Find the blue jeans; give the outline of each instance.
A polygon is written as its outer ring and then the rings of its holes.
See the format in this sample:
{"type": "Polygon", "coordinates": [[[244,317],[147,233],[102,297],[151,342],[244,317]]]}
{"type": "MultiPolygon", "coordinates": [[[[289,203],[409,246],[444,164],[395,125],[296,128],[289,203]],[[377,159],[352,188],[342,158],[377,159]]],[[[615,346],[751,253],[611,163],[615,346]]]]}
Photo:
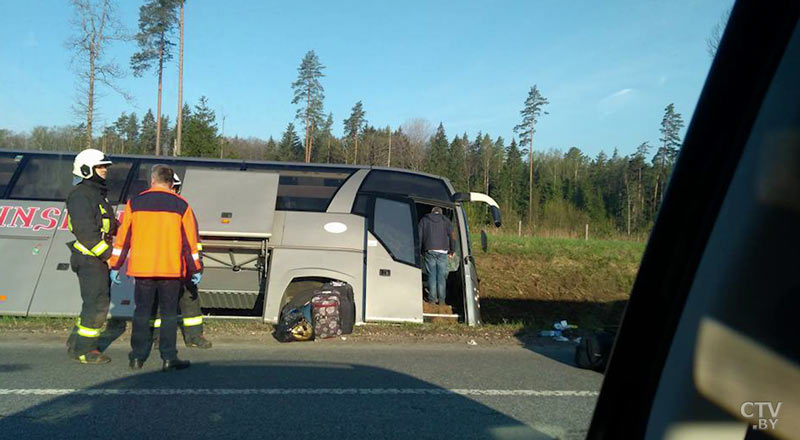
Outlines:
{"type": "Polygon", "coordinates": [[[429,300],[434,303],[445,304],[446,292],[447,264],[449,254],[436,252],[428,251],[425,254],[425,265],[428,277],[427,279],[429,292],[429,300]]]}

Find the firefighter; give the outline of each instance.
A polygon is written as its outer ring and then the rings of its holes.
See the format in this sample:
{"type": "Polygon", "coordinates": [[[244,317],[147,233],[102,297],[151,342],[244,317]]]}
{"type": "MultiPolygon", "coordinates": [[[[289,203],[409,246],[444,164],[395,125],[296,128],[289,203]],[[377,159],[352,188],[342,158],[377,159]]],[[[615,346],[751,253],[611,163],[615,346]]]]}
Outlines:
{"type": "Polygon", "coordinates": [[[152,336],[149,323],[156,296],[161,312],[162,327],[159,340],[159,350],[163,361],[162,372],[187,368],[191,363],[178,359],[176,344],[178,299],[183,281],[188,274],[193,284],[198,284],[202,277],[202,263],[199,256],[197,223],[189,203],[171,190],[174,171],[165,165],[155,165],[151,172],[151,188],[128,201],[120,230],[112,254],[110,279],[116,284],[120,283],[119,270],[127,259],[127,275],[135,278],[135,307],[131,343],[132,350],[129,356],[131,369],[141,369],[149,354],[152,336]]]}
{"type": "MultiPolygon", "coordinates": [[[[208,349],[212,347],[212,343],[204,337],[203,324],[203,318],[197,285],[193,284],[189,278],[185,278],[180,295],[179,304],[179,308],[182,317],[181,328],[186,347],[195,348],[208,349]]],[[[153,320],[154,334],[154,345],[158,342],[161,324],[161,319],[157,318],[153,320]]],[[[178,175],[174,174],[172,190],[176,193],[180,195],[182,182],[178,175]]],[[[202,251],[202,244],[198,242],[198,248],[202,251]]]]}
{"type": "Polygon", "coordinates": [[[98,350],[98,341],[109,310],[110,296],[109,267],[107,263],[112,254],[111,243],[117,229],[117,224],[113,208],[107,198],[106,178],[111,160],[103,153],[95,149],[85,149],[74,158],[73,171],[77,183],[68,195],[66,202],[69,230],[75,235],[75,240],[67,243],[71,250],[70,265],[78,277],[82,301],[82,307],[80,316],[67,342],[69,355],[77,361],[84,364],[105,364],[112,360],[98,350]]]}

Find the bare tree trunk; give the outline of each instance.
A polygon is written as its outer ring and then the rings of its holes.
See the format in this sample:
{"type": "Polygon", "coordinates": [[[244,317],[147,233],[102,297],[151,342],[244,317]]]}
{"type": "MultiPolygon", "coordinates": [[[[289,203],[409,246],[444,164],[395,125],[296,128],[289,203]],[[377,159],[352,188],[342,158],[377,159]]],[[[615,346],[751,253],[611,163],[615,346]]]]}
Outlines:
{"type": "Polygon", "coordinates": [[[331,159],[331,139],[330,132],[327,137],[327,163],[330,163],[331,159]]]}
{"type": "Polygon", "coordinates": [[[624,175],[625,183],[626,194],[627,206],[627,235],[630,236],[631,232],[631,202],[630,185],[627,170],[624,175]]]}
{"type": "Polygon", "coordinates": [[[161,39],[161,43],[159,47],[159,57],[158,80],[158,88],[157,111],[156,143],[155,154],[156,156],[160,156],[161,152],[161,112],[162,90],[163,61],[164,36],[162,33],[161,39]]]}
{"type": "Polygon", "coordinates": [[[389,146],[388,155],[387,166],[390,167],[391,167],[391,163],[392,143],[392,136],[391,127],[389,130],[389,146]]]}
{"type": "Polygon", "coordinates": [[[181,1],[179,25],[180,30],[179,45],[179,72],[178,95],[178,106],[176,128],[176,137],[174,155],[177,156],[181,156],[182,128],[182,112],[183,102],[182,98],[183,78],[183,56],[184,34],[184,1],[181,1]]]}
{"type": "Polygon", "coordinates": [[[90,43],[89,66],[89,79],[87,103],[87,131],[86,148],[92,148],[92,137],[93,129],[92,125],[93,119],[94,97],[94,86],[96,47],[94,43],[90,43]]]}
{"type": "Polygon", "coordinates": [[[310,162],[310,139],[309,135],[310,129],[310,111],[311,107],[310,96],[310,86],[307,90],[307,103],[306,120],[305,149],[305,162],[308,163],[310,162]]]}
{"type": "Polygon", "coordinates": [[[644,209],[643,188],[642,183],[642,167],[640,166],[638,170],[638,187],[637,192],[640,205],[639,213],[643,216],[645,212],[644,209]]]}
{"type": "Polygon", "coordinates": [[[531,126],[531,131],[529,137],[529,226],[533,221],[533,126],[531,126]]]}
{"type": "Polygon", "coordinates": [[[355,139],[355,145],[354,164],[358,164],[357,160],[358,158],[358,135],[356,132],[355,139]]]}

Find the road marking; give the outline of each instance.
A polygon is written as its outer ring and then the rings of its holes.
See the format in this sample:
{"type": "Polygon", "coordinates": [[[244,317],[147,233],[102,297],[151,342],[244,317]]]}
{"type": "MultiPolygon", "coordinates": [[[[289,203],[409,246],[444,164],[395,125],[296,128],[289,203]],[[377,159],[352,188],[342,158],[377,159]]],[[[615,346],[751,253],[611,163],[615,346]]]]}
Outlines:
{"type": "Polygon", "coordinates": [[[129,395],[139,396],[188,395],[450,395],[473,396],[519,396],[542,397],[596,397],[600,393],[596,391],[549,390],[459,389],[421,388],[271,388],[249,389],[183,389],[179,388],[165,389],[129,389],[101,388],[99,389],[0,389],[0,395],[29,395],[52,396],[70,395],[91,396],[106,396],[129,395]]]}

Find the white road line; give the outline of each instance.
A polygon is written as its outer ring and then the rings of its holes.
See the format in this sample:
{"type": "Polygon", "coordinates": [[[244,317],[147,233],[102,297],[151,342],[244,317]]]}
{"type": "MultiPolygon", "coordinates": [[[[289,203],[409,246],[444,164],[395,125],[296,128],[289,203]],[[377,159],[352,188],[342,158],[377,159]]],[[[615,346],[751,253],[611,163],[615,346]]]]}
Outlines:
{"type": "Polygon", "coordinates": [[[53,396],[69,395],[92,396],[116,396],[120,395],[147,396],[180,395],[450,395],[473,396],[520,396],[543,397],[596,397],[600,393],[596,391],[552,390],[458,389],[422,388],[271,388],[249,389],[183,389],[179,388],[165,389],[127,389],[101,388],[99,389],[0,389],[0,395],[30,395],[53,396]]]}

